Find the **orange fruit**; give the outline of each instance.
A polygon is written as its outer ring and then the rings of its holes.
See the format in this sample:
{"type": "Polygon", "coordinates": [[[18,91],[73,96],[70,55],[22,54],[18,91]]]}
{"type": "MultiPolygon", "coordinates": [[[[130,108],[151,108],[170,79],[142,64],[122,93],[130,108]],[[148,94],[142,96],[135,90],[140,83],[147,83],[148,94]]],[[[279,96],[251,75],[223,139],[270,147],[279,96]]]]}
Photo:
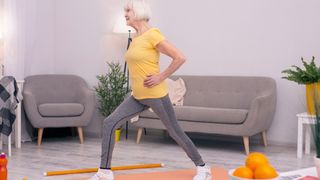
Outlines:
{"type": "Polygon", "coordinates": [[[262,165],[257,167],[254,172],[254,178],[257,179],[269,179],[277,177],[278,175],[276,171],[271,165],[267,164],[266,165],[262,165]]]}
{"type": "Polygon", "coordinates": [[[248,168],[249,167],[253,172],[256,168],[257,167],[263,165],[269,164],[267,157],[263,154],[262,153],[254,152],[255,153],[251,153],[247,156],[245,164],[248,168]]]}
{"type": "Polygon", "coordinates": [[[245,166],[241,166],[241,167],[236,168],[232,175],[238,177],[252,179],[254,174],[253,175],[253,171],[249,168],[245,166]]]}

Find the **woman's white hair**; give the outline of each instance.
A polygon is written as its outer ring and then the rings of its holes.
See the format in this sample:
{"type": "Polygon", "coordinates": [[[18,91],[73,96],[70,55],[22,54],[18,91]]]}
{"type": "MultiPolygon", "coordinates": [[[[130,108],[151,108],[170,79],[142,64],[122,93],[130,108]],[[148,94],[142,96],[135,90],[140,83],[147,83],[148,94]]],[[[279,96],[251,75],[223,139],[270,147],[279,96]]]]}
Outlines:
{"type": "Polygon", "coordinates": [[[150,6],[147,0],[127,0],[124,7],[126,9],[132,9],[135,15],[135,18],[138,20],[142,20],[149,21],[151,16],[151,11],[150,6]]]}

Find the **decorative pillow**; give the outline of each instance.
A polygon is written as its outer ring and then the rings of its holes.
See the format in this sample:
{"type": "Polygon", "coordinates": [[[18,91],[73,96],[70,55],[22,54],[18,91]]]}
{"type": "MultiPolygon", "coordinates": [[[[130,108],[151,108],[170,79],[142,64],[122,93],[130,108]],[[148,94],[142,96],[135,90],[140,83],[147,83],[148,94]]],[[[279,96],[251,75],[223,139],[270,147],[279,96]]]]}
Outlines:
{"type": "Polygon", "coordinates": [[[184,105],[183,104],[184,96],[186,92],[186,89],[185,84],[182,78],[178,78],[178,79],[174,81],[174,80],[167,78],[166,80],[167,86],[168,84],[169,97],[173,105],[180,106],[184,105]]]}
{"type": "MultiPolygon", "coordinates": [[[[184,96],[186,92],[186,89],[185,84],[182,78],[178,78],[178,79],[174,81],[174,80],[167,78],[166,81],[168,87],[168,91],[169,97],[171,101],[171,103],[175,106],[182,106],[183,104],[184,96]]],[[[139,120],[139,115],[136,115],[138,116],[132,118],[131,121],[131,123],[135,122],[139,120]]],[[[152,112],[154,112],[153,111],[150,107],[148,110],[152,112]]]]}

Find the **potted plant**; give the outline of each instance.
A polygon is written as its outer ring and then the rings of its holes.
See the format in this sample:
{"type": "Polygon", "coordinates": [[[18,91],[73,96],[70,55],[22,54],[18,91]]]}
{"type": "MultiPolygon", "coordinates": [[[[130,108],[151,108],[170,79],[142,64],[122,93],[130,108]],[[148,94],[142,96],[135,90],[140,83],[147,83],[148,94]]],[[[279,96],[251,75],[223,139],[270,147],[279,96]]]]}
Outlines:
{"type": "MultiPolygon", "coordinates": [[[[123,101],[127,93],[127,79],[123,71],[122,70],[120,63],[111,62],[111,63],[107,62],[108,66],[108,69],[106,74],[97,76],[98,82],[99,80],[98,85],[94,87],[97,94],[98,99],[99,103],[99,110],[104,117],[106,117],[110,115],[123,101]]],[[[119,129],[117,130],[116,131],[116,140],[119,141],[120,129],[119,129]]]]}
{"type": "Polygon", "coordinates": [[[295,65],[291,65],[293,69],[286,69],[281,72],[287,76],[282,77],[282,78],[295,82],[299,84],[305,84],[306,86],[306,95],[307,109],[308,113],[313,115],[315,114],[314,101],[314,90],[316,89],[320,90],[320,67],[318,67],[315,63],[315,57],[312,57],[311,63],[307,63],[302,57],[301,60],[303,64],[304,68],[304,69],[301,68],[295,65]]]}

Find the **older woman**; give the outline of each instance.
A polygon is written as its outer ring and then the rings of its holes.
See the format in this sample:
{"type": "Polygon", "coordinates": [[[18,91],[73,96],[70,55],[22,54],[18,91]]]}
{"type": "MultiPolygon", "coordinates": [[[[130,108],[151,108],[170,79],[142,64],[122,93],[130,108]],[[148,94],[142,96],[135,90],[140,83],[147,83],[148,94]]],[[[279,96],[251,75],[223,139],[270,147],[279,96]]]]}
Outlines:
{"type": "Polygon", "coordinates": [[[148,24],[150,17],[150,9],[148,3],[144,0],[129,0],[124,7],[127,25],[131,26],[137,31],[137,35],[133,40],[130,47],[125,55],[129,70],[132,88],[132,94],[129,98],[125,99],[113,113],[104,120],[103,129],[103,136],[101,162],[99,170],[90,180],[113,180],[114,178],[111,168],[111,162],[114,145],[114,131],[128,120],[137,115],[147,108],[151,107],[161,120],[172,138],[181,146],[191,160],[193,161],[197,168],[197,173],[193,180],[211,180],[211,173],[210,168],[206,166],[194,144],[184,132],[177,122],[174,110],[170,101],[166,84],[164,80],[176,71],[186,60],[183,54],[167,40],[161,33],[159,29],[152,27],[148,24]],[[159,63],[159,58],[160,52],[172,58],[171,64],[162,72],[160,72],[159,63]]]}

